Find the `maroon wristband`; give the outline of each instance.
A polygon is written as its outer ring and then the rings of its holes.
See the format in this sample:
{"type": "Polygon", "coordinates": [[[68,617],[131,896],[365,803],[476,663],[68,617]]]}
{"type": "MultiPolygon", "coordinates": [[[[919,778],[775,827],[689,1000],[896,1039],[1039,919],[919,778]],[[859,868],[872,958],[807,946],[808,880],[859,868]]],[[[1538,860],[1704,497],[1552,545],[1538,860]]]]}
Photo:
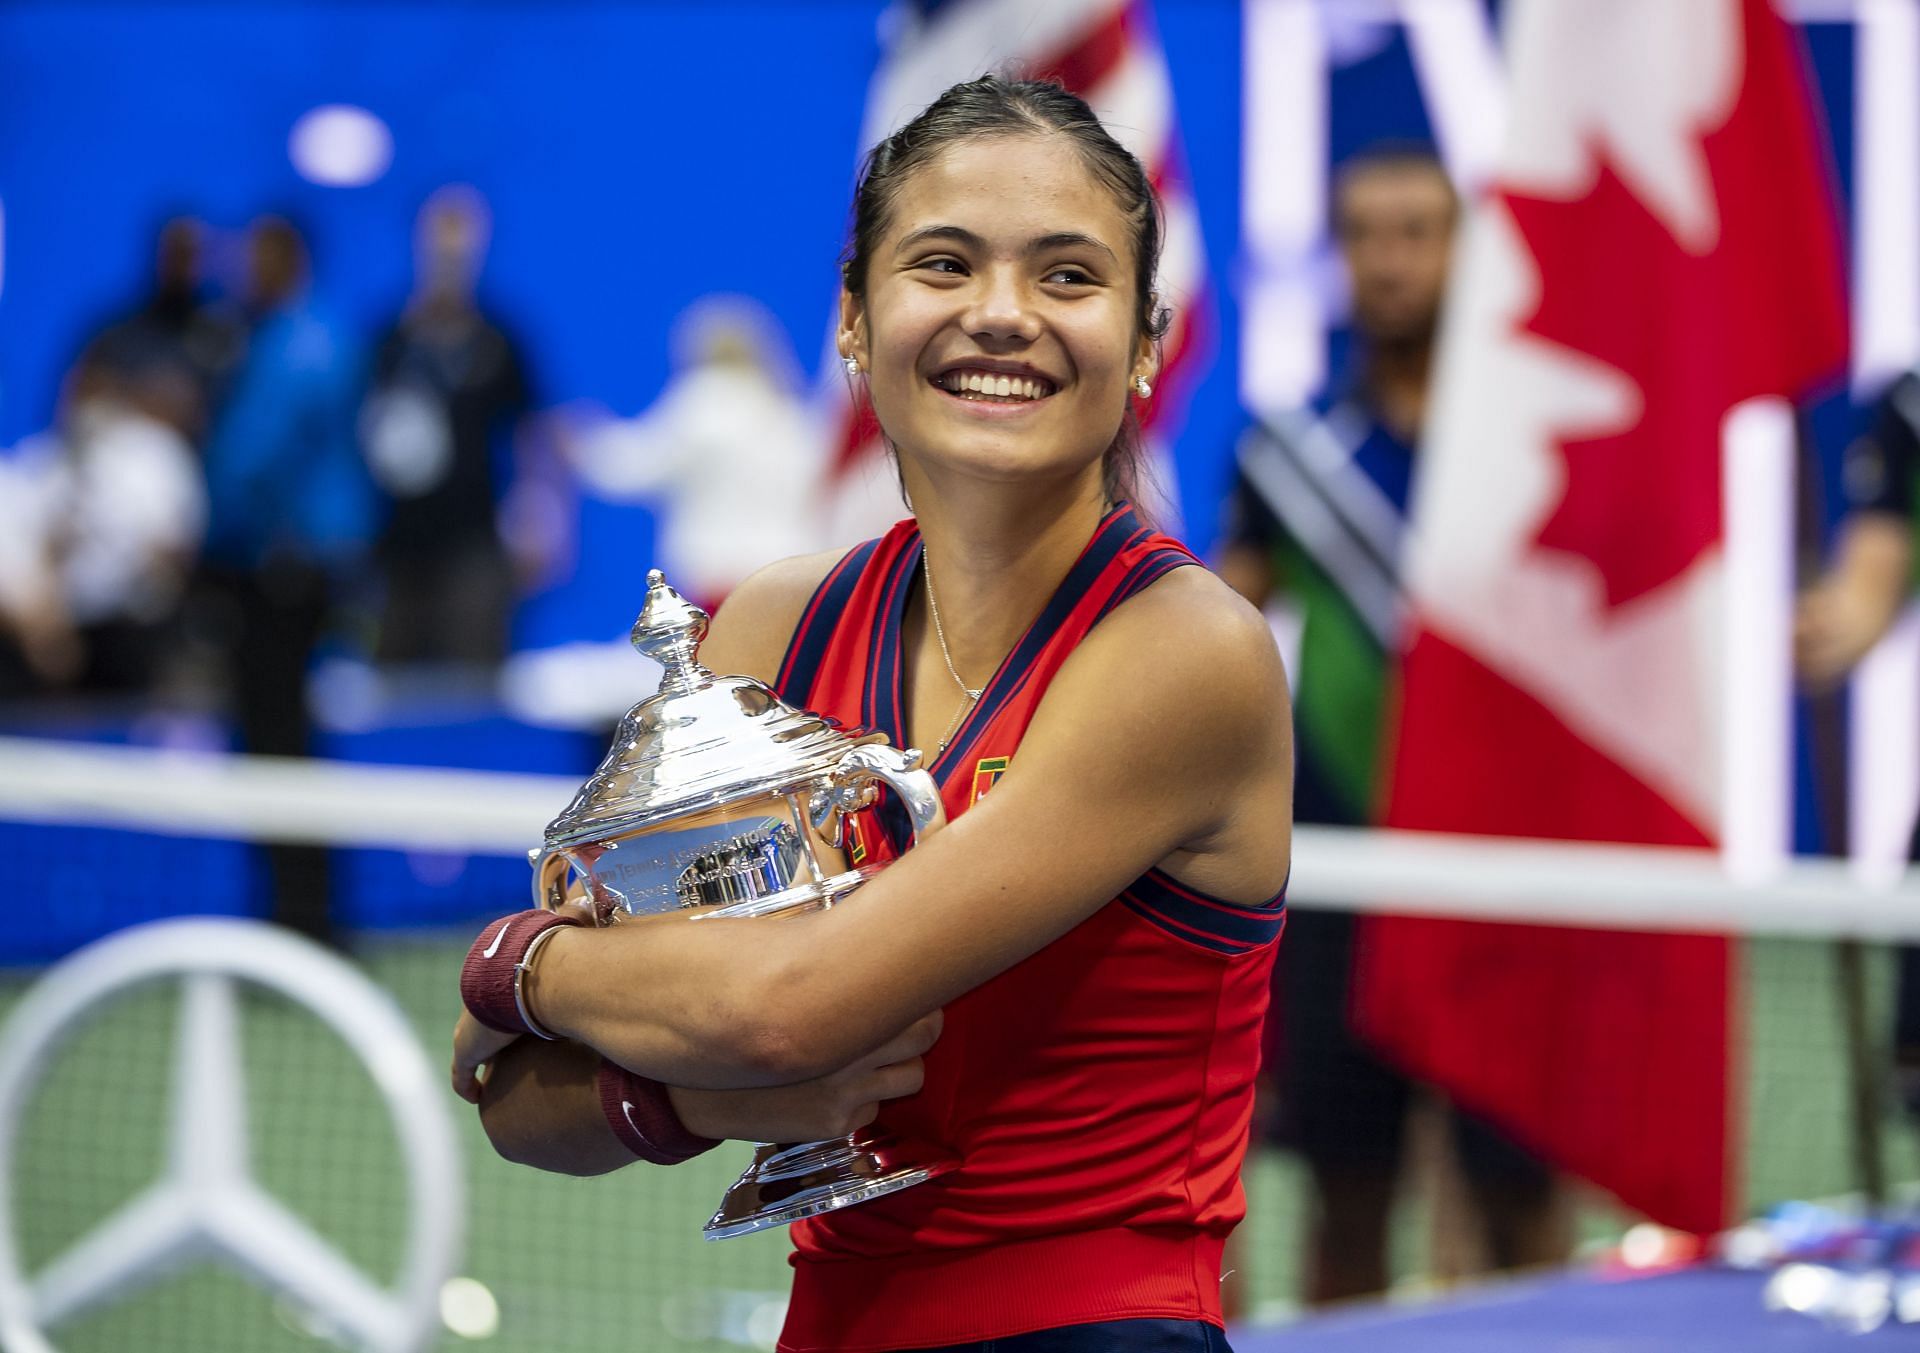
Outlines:
{"type": "Polygon", "coordinates": [[[490,923],[473,942],[463,966],[460,985],[465,1008],[482,1024],[499,1032],[518,1034],[533,1033],[543,1037],[553,1037],[530,1021],[518,991],[519,968],[536,938],[554,927],[570,923],[563,915],[541,909],[529,909],[490,923]]]}
{"type": "Polygon", "coordinates": [[[603,1113],[615,1135],[635,1156],[655,1164],[673,1166],[718,1146],[720,1141],[692,1134],[681,1122],[672,1105],[667,1087],[603,1059],[596,1080],[603,1113]]]}

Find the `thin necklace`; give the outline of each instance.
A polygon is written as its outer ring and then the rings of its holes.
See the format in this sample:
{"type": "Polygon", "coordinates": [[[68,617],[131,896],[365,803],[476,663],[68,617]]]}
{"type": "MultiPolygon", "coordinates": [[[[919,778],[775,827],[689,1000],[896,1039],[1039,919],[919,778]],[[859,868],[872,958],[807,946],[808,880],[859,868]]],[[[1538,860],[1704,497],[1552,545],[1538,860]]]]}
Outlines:
{"type": "Polygon", "coordinates": [[[983,694],[984,688],[977,689],[968,687],[957,672],[946,641],[931,577],[931,572],[923,553],[922,562],[930,613],[947,670],[965,699],[939,741],[937,751],[944,752],[963,718],[983,694]]]}

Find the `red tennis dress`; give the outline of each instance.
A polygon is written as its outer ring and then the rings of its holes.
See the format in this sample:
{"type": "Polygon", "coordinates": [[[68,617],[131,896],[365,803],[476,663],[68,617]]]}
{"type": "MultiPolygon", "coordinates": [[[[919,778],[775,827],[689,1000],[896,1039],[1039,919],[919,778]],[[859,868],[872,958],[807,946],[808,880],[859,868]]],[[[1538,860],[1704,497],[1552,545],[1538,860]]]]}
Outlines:
{"type": "MultiPolygon", "coordinates": [[[[1222,1324],[1219,1288],[1223,1240],[1246,1211],[1240,1182],[1273,955],[1284,920],[1283,894],[1256,908],[1221,903],[1152,869],[1066,935],[949,1005],[919,1094],[883,1105],[879,1123],[907,1138],[945,1144],[963,1164],[945,1177],[866,1204],[794,1224],[793,1295],[780,1350],[858,1353],[986,1340],[1062,1325],[1132,1318],[1186,1318],[1222,1324]]],[[[932,766],[950,818],[967,811],[1008,767],[1052,679],[1080,641],[1111,609],[1194,556],[1120,506],[1106,516],[1080,558],[932,766]]],[[[790,703],[904,739],[900,625],[923,549],[910,520],[845,555],[817,590],[792,638],[776,686],[790,703]]],[[[853,822],[855,859],[895,857],[910,839],[899,805],[885,801],[853,822]]]]}

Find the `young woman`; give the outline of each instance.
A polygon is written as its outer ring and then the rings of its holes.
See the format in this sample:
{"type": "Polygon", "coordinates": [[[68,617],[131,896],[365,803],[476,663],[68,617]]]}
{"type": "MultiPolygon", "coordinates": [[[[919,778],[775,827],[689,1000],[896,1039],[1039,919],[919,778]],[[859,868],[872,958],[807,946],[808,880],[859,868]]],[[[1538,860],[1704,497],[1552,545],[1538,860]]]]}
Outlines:
{"type": "MultiPolygon", "coordinates": [[[[826,1138],[872,1120],[950,1148],[962,1166],[936,1181],[794,1226],[796,1280],[782,1350],[1006,1349],[1221,1350],[1220,1249],[1245,1208],[1238,1177],[1289,849],[1291,756],[1285,676],[1262,619],[1128,505],[1139,442],[1133,406],[1156,373],[1158,217],[1145,173],[1079,100],[1055,85],[988,78],[957,86],[873,152],[859,186],[844,273],[838,345],[894,449],[914,519],[851,553],[775,564],[737,590],[700,655],[712,670],[760,675],[792,702],[926,750],[952,820],[838,908],[784,922],[773,946],[748,922],[645,916],[606,931],[496,923],[481,938],[507,958],[538,942],[524,988],[525,1013],[565,1042],[514,1041],[515,1016],[460,1021],[452,1076],[506,1156],[548,1168],[594,1174],[643,1156],[671,1161],[723,1135],[763,1141],[826,1138]],[[603,1109],[599,1089],[611,1074],[626,1087],[603,1109]],[[652,1105],[622,1124],[617,1105],[652,1105]]],[[[873,820],[863,844],[887,857],[905,847],[873,820]]]]}

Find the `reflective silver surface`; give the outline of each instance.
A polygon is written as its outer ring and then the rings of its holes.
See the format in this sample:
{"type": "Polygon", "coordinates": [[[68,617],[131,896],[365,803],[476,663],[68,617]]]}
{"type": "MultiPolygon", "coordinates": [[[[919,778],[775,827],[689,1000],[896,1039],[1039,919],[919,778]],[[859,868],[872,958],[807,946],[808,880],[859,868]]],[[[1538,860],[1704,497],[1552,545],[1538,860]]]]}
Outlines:
{"type": "Polygon", "coordinates": [[[708,1241],[715,1241],[750,1233],[875,1199],[938,1177],[957,1167],[958,1161],[929,1148],[901,1143],[887,1135],[863,1129],[843,1138],[825,1142],[760,1146],[752,1165],[729,1190],[721,1206],[702,1230],[708,1241]]]}
{"type": "Polygon", "coordinates": [[[766,816],[717,821],[675,830],[673,826],[608,842],[601,847],[576,849],[570,857],[591,881],[591,890],[602,902],[611,902],[636,915],[755,899],[783,891],[800,878],[803,846],[792,822],[783,817],[766,816]]]}
{"type": "MultiPolygon", "coordinates": [[[[871,805],[883,785],[901,798],[916,840],[946,822],[937,784],[919,765],[920,752],[891,747],[876,735],[854,737],[817,715],[794,709],[752,677],[713,675],[696,658],[709,618],[653,573],[631,640],[664,668],[658,693],[628,711],[600,767],[547,829],[543,848],[532,855],[536,900],[547,907],[589,899],[602,924],[630,914],[699,908],[696,918],[764,916],[830,907],[879,872],[877,861],[849,869],[839,857],[847,817],[871,805]]],[[[937,1152],[903,1144],[882,1133],[864,1132],[831,1142],[763,1147],[705,1229],[709,1240],[745,1234],[890,1193],[937,1176],[957,1163],[937,1152]]]]}
{"type": "Polygon", "coordinates": [[[722,804],[783,794],[826,776],[857,742],[822,718],[784,704],[765,684],[745,676],[716,676],[697,661],[697,647],[707,628],[707,614],[681,597],[656,570],[650,574],[646,603],[631,632],[634,646],[663,665],[659,692],[634,706],[622,720],[603,763],[544,834],[549,849],[616,837],[656,822],[722,804]]]}
{"type": "Polygon", "coordinates": [[[737,834],[718,844],[682,871],[675,882],[681,906],[721,905],[757,900],[785,890],[794,882],[803,845],[791,824],[769,821],[747,832],[737,834]]]}

